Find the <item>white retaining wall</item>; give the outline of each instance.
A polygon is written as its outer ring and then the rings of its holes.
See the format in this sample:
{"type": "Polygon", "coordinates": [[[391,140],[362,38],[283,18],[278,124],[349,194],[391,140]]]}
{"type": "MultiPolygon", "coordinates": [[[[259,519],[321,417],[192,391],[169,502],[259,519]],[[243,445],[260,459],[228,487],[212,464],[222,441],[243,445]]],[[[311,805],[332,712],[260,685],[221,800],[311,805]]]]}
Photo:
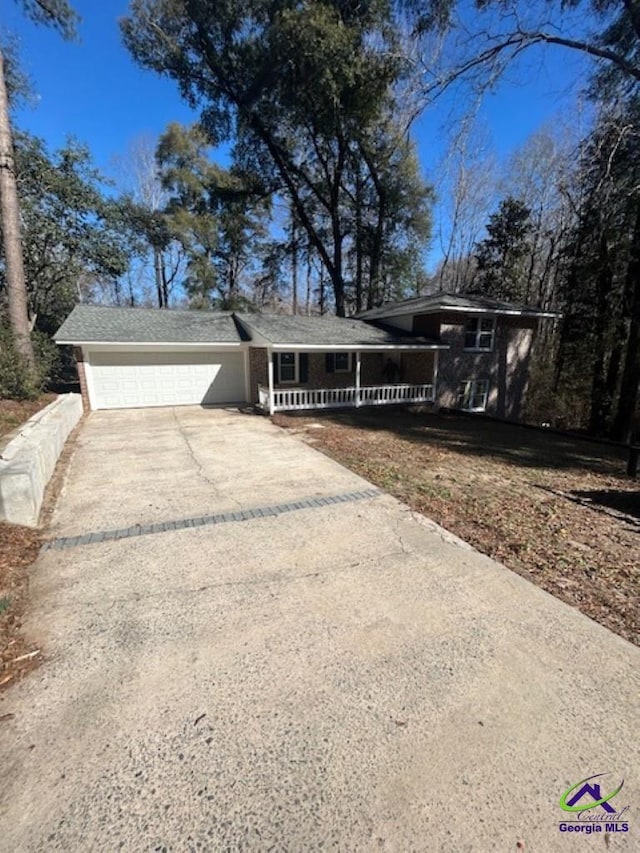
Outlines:
{"type": "Polygon", "coordinates": [[[52,477],[57,460],[70,433],[77,424],[83,413],[82,399],[79,394],[62,395],[27,421],[20,429],[19,433],[10,441],[0,453],[0,519],[25,526],[37,526],[46,486],[52,477]]]}

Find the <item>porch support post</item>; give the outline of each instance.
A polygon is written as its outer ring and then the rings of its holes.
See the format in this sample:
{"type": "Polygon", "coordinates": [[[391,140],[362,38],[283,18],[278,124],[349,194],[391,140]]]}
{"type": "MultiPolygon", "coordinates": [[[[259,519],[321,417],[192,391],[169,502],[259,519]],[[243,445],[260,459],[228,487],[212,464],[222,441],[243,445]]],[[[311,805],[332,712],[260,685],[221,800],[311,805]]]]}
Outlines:
{"type": "Polygon", "coordinates": [[[273,351],[269,347],[268,354],[268,382],[269,404],[269,414],[274,415],[274,376],[273,351]]]}
{"type": "Polygon", "coordinates": [[[357,350],[356,355],[355,385],[356,390],[355,401],[355,407],[360,407],[361,403],[361,352],[357,350]]]}
{"type": "Polygon", "coordinates": [[[437,382],[438,372],[439,354],[439,350],[435,350],[434,352],[433,375],[432,379],[433,393],[433,404],[435,405],[437,402],[437,382]]]}

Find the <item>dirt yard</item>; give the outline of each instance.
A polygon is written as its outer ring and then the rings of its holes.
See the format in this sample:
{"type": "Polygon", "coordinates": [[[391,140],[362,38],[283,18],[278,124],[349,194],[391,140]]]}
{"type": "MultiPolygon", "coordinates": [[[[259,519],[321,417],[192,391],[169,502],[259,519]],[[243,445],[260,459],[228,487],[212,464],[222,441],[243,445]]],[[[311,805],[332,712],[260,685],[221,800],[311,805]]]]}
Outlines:
{"type": "Polygon", "coordinates": [[[14,430],[41,409],[55,400],[57,395],[52,393],[41,394],[37,399],[20,401],[5,399],[0,399],[0,448],[4,446],[10,435],[14,430]]]}
{"type": "Polygon", "coordinates": [[[0,522],[0,689],[37,664],[38,651],[29,646],[21,632],[21,620],[25,605],[28,591],[28,566],[36,559],[41,543],[41,537],[39,531],[24,527],[0,522]]]}
{"type": "MultiPolygon", "coordinates": [[[[37,665],[40,652],[28,644],[21,631],[21,620],[27,602],[28,588],[28,568],[37,557],[42,540],[41,531],[0,521],[0,689],[37,665]]],[[[0,451],[13,432],[34,414],[56,399],[57,394],[47,393],[34,400],[24,401],[0,400],[0,451]]]]}
{"type": "Polygon", "coordinates": [[[273,420],[279,425],[300,434],[302,438],[521,575],[622,636],[640,645],[640,483],[625,477],[625,451],[596,444],[473,417],[414,413],[404,410],[304,416],[278,415],[273,420]]]}

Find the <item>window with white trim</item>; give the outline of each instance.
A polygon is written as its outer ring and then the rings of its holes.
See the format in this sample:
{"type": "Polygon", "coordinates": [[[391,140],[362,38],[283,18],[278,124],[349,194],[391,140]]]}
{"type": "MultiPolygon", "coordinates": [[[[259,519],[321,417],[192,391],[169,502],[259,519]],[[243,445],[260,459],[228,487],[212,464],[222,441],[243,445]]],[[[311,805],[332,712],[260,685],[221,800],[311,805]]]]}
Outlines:
{"type": "Polygon", "coordinates": [[[465,342],[464,346],[465,350],[484,351],[489,351],[493,350],[496,322],[494,317],[471,317],[467,323],[465,329],[465,342]]]}
{"type": "Polygon", "coordinates": [[[283,352],[278,354],[277,365],[278,363],[277,382],[282,384],[298,382],[299,368],[297,353],[289,352],[283,352]]]}
{"type": "Polygon", "coordinates": [[[458,394],[457,407],[464,410],[478,412],[485,411],[487,404],[489,388],[489,384],[488,380],[465,380],[460,385],[458,394]]]}
{"type": "Polygon", "coordinates": [[[347,373],[351,372],[351,352],[335,352],[334,357],[334,372],[339,373],[347,373]]]}

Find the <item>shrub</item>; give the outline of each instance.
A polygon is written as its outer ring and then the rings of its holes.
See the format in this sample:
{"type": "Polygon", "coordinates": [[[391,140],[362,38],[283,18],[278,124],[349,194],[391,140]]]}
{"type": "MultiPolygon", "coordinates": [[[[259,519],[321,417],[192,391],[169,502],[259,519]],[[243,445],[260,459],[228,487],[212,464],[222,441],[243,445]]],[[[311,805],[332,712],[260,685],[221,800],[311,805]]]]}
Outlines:
{"type": "Polygon", "coordinates": [[[30,368],[23,356],[16,350],[12,332],[5,326],[0,326],[0,398],[21,399],[33,399],[39,395],[50,376],[57,359],[55,344],[46,336],[38,332],[33,333],[32,337],[36,361],[35,368],[30,368]]]}

